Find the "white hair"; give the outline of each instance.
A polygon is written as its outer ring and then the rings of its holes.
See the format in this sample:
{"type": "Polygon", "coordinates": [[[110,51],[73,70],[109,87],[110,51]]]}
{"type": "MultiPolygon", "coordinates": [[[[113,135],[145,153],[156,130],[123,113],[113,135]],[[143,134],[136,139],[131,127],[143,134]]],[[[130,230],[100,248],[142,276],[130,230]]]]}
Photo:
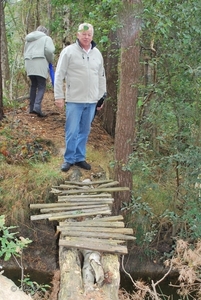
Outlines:
{"type": "Polygon", "coordinates": [[[47,36],[48,34],[48,29],[41,25],[36,29],[36,31],[40,31],[46,34],[47,36]]]}
{"type": "Polygon", "coordinates": [[[83,23],[79,25],[78,29],[78,33],[81,31],[85,31],[91,29],[92,33],[93,36],[94,32],[94,29],[92,25],[88,23],[83,23]]]}

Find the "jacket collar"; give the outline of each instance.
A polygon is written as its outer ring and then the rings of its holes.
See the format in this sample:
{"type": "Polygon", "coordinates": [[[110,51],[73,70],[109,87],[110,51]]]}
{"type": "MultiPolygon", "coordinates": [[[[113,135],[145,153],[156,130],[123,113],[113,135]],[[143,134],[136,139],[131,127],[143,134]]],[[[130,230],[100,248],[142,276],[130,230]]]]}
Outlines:
{"type": "MultiPolygon", "coordinates": [[[[92,39],[91,45],[91,49],[92,49],[97,46],[96,45],[96,44],[92,39]]],[[[76,39],[76,43],[82,48],[80,44],[79,39],[76,39]]]]}

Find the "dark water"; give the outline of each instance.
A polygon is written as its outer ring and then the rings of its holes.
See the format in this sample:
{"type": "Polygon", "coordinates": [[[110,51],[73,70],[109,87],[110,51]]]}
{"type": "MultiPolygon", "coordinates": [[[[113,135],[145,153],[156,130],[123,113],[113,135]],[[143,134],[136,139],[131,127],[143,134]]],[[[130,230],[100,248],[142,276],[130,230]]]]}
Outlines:
{"type": "MultiPolygon", "coordinates": [[[[51,285],[52,277],[53,276],[49,274],[44,272],[32,270],[26,270],[24,273],[26,276],[29,275],[30,280],[34,282],[34,281],[41,285],[44,284],[46,284],[51,285]]],[[[21,270],[15,269],[3,269],[4,271],[3,275],[10,279],[18,286],[20,286],[21,270]]]]}
{"type": "MultiPolygon", "coordinates": [[[[161,298],[165,300],[176,300],[183,299],[177,293],[175,288],[169,286],[170,282],[173,284],[177,284],[177,279],[172,277],[167,277],[164,281],[163,280],[157,288],[157,291],[160,295],[161,298]]],[[[30,280],[33,281],[37,282],[39,284],[46,284],[51,285],[52,277],[52,275],[50,274],[39,271],[27,270],[24,275],[29,275],[30,280]]],[[[20,286],[21,270],[13,269],[5,269],[3,275],[10,279],[18,286],[20,286]]],[[[121,288],[125,289],[128,293],[132,294],[133,290],[134,292],[134,287],[132,282],[129,276],[124,273],[121,273],[121,281],[120,288],[121,288]]],[[[137,277],[136,278],[135,274],[131,274],[131,276],[134,281],[138,280],[142,280],[145,282],[150,284],[152,279],[153,280],[155,284],[160,278],[144,278],[143,274],[137,277]]]]}
{"type": "MultiPolygon", "coordinates": [[[[168,277],[160,283],[157,287],[156,289],[159,294],[161,299],[176,300],[181,300],[182,298],[177,293],[177,289],[169,285],[170,283],[176,285],[178,285],[176,277],[168,277]]],[[[124,273],[125,274],[121,274],[121,288],[124,288],[128,293],[132,294],[132,293],[135,289],[131,280],[129,276],[124,273]]],[[[155,283],[162,278],[157,278],[153,276],[153,278],[145,278],[143,275],[136,277],[135,274],[131,275],[131,276],[134,281],[139,280],[141,280],[147,283],[151,286],[151,281],[153,280],[154,284],[155,283]]]]}

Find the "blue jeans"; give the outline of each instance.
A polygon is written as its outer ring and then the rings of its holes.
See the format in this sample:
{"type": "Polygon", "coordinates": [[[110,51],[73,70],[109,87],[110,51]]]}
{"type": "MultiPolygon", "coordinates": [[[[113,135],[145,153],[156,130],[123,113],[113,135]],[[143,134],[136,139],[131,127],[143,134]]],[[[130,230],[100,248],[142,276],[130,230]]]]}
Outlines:
{"type": "Polygon", "coordinates": [[[65,135],[65,139],[66,149],[64,155],[64,161],[73,164],[76,162],[84,161],[86,154],[86,146],[88,138],[91,128],[91,124],[93,120],[95,112],[96,107],[96,103],[88,104],[90,103],[74,103],[68,102],[66,105],[66,114],[65,135]]]}

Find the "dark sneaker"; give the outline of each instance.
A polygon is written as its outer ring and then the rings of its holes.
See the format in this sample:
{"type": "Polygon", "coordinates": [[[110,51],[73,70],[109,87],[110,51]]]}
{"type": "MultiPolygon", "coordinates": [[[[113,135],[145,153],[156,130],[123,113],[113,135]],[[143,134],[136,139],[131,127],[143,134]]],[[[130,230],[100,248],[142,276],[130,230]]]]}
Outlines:
{"type": "Polygon", "coordinates": [[[82,162],[76,162],[75,165],[79,167],[84,169],[89,170],[91,169],[91,165],[89,164],[85,161],[80,161],[82,162]]]}
{"type": "Polygon", "coordinates": [[[69,170],[72,165],[73,164],[67,163],[69,162],[64,162],[61,167],[61,171],[66,172],[69,170]]]}

